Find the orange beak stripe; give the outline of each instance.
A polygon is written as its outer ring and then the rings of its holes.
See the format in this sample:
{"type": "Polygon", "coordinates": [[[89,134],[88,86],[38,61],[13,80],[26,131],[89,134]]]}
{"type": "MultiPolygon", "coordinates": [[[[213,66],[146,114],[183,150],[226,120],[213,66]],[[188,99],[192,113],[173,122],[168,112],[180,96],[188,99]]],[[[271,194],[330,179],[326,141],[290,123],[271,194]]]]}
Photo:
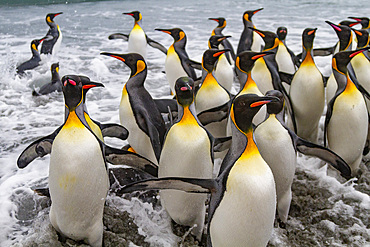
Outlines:
{"type": "Polygon", "coordinates": [[[84,84],[83,89],[89,89],[97,86],[95,85],[85,85],[84,84]]]}
{"type": "Polygon", "coordinates": [[[218,52],[214,54],[213,53],[213,57],[217,57],[225,53],[225,51],[220,51],[222,52],[218,52]]]}
{"type": "Polygon", "coordinates": [[[118,56],[112,55],[110,55],[110,56],[122,61],[125,62],[125,59],[118,56]]]}
{"type": "Polygon", "coordinates": [[[257,59],[262,57],[268,54],[258,54],[260,55],[256,55],[251,58],[253,60],[257,60],[257,59]]]}
{"type": "Polygon", "coordinates": [[[312,30],[308,32],[308,35],[313,35],[311,34],[315,33],[315,30],[312,30]]]}
{"type": "Polygon", "coordinates": [[[268,100],[263,100],[265,101],[260,101],[252,103],[250,106],[251,107],[255,107],[263,105],[272,102],[268,100]]]}

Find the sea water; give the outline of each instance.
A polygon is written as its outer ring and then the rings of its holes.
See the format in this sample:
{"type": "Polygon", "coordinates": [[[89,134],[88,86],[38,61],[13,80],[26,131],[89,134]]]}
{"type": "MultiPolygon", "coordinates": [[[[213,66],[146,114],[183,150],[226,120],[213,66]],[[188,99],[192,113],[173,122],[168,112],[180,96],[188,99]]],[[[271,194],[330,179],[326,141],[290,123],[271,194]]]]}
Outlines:
{"type": "MultiPolygon", "coordinates": [[[[332,46],[338,41],[335,32],[325,21],[338,23],[350,16],[369,17],[370,9],[368,1],[293,1],[237,1],[216,0],[212,1],[197,0],[181,1],[177,0],[139,1],[62,1],[34,0],[29,1],[0,1],[0,118],[0,246],[61,246],[48,220],[50,201],[34,193],[31,188],[47,186],[49,156],[37,159],[24,169],[17,168],[16,161],[20,153],[33,141],[52,132],[64,122],[64,101],[61,92],[33,98],[32,90],[39,88],[51,78],[50,67],[52,63],[59,62],[61,75],[74,74],[88,76],[91,80],[103,83],[106,87],[91,89],[87,97],[87,107],[92,118],[104,123],[112,122],[119,123],[118,110],[122,87],[129,77],[130,69],[120,61],[100,54],[102,52],[127,53],[127,42],[120,40],[107,40],[110,34],[119,32],[128,34],[133,26],[134,19],[121,13],[139,10],[143,16],[142,26],[148,36],[168,48],[172,43],[172,38],[168,35],[153,29],[181,27],[187,35],[187,51],[191,59],[200,62],[212,30],[218,24],[208,18],[225,17],[228,25],[222,33],[232,36],[229,40],[236,49],[243,27],[242,16],[244,11],[265,8],[252,18],[257,29],[274,31],[280,26],[288,27],[287,46],[297,54],[301,52],[301,34],[306,27],[318,28],[314,44],[315,48],[332,46]],[[54,19],[63,33],[63,40],[58,53],[51,56],[42,56],[42,64],[21,78],[15,72],[16,66],[31,58],[30,43],[33,39],[40,39],[47,33],[48,27],[45,22],[46,13],[64,12],[54,19]]],[[[293,186],[293,197],[290,216],[286,230],[275,226],[269,246],[369,246],[370,236],[369,214],[370,210],[369,187],[370,178],[366,156],[360,167],[360,176],[346,182],[318,159],[300,156],[293,186]]],[[[181,240],[181,234],[175,235],[171,229],[171,220],[162,208],[136,198],[123,198],[110,193],[107,199],[107,208],[114,211],[113,215],[127,215],[138,228],[134,233],[119,234],[108,227],[118,220],[117,226],[122,225],[118,219],[105,217],[105,246],[119,246],[122,238],[122,245],[176,246],[181,240]],[[134,235],[138,236],[141,240],[136,240],[134,235]]],[[[165,55],[158,50],[148,46],[148,75],[144,85],[154,98],[170,98],[170,89],[164,73],[165,55]]],[[[331,72],[331,57],[316,57],[315,61],[321,72],[327,77],[331,72]]],[[[108,144],[119,147],[126,143],[109,139],[108,144]]],[[[322,142],[323,117],[320,124],[320,142],[322,142]]],[[[238,90],[238,84],[234,83],[233,93],[238,90]]]]}

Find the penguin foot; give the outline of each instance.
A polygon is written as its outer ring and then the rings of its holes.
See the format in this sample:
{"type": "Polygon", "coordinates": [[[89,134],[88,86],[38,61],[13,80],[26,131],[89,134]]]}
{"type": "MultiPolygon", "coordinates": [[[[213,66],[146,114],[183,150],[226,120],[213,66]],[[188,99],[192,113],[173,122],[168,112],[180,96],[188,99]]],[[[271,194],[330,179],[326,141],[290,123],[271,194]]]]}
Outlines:
{"type": "Polygon", "coordinates": [[[286,223],[284,222],[279,219],[277,220],[280,228],[285,229],[286,229],[286,223]]]}

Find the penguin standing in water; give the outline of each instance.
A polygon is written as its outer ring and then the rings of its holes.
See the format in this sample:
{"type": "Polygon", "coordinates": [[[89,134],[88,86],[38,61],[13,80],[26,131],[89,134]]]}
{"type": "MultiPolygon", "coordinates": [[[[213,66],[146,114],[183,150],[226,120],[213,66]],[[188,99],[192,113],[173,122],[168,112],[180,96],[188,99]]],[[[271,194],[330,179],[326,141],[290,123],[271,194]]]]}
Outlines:
{"type": "MultiPolygon", "coordinates": [[[[220,47],[216,47],[216,49],[220,49],[221,50],[225,49],[229,49],[230,51],[224,54],[227,58],[229,63],[232,64],[236,57],[233,47],[230,42],[226,39],[222,40],[220,47]]],[[[225,18],[220,17],[218,18],[209,18],[209,20],[212,20],[218,22],[218,26],[212,30],[212,36],[217,35],[225,36],[222,33],[223,29],[225,28],[227,23],[225,18]]]]}
{"type": "Polygon", "coordinates": [[[263,158],[270,167],[274,175],[276,185],[277,201],[277,209],[280,221],[280,226],[283,227],[287,222],[292,196],[291,187],[294,178],[297,161],[297,151],[306,155],[317,157],[331,164],[335,169],[339,170],[342,176],[346,178],[350,178],[351,170],[344,160],[328,149],[310,142],[304,140],[297,136],[294,132],[287,128],[279,116],[283,109],[284,99],[282,93],[276,90],[266,92],[266,96],[274,96],[280,99],[278,102],[272,102],[267,105],[268,118],[262,123],[255,128],[254,135],[257,146],[263,158]]]}
{"type": "Polygon", "coordinates": [[[49,27],[50,27],[48,32],[46,36],[51,36],[50,41],[49,39],[44,41],[41,48],[41,54],[55,54],[57,50],[58,50],[62,40],[62,33],[60,30],[59,25],[58,25],[54,22],[54,18],[59,15],[64,13],[62,12],[58,12],[60,13],[51,13],[47,14],[46,18],[46,22],[49,27]]]}
{"type": "Polygon", "coordinates": [[[325,102],[325,90],[324,86],[325,82],[323,76],[315,64],[312,54],[313,45],[316,29],[306,28],[303,32],[302,37],[303,53],[303,60],[297,72],[295,73],[291,82],[289,94],[295,115],[295,119],[297,130],[297,135],[304,139],[314,143],[317,143],[318,136],[319,122],[324,110],[325,102]]]}
{"type": "Polygon", "coordinates": [[[255,27],[252,21],[252,17],[258,12],[264,9],[260,7],[260,9],[248,11],[245,11],[243,15],[243,20],[244,28],[239,41],[237,50],[237,54],[241,53],[243,51],[252,51],[259,52],[262,50],[263,44],[261,37],[250,29],[251,28],[255,28],[255,27]]]}
{"type": "MultiPolygon", "coordinates": [[[[234,77],[234,70],[233,68],[228,61],[226,56],[227,52],[226,53],[219,56],[217,61],[215,65],[214,73],[215,77],[220,85],[221,85],[230,93],[233,85],[234,77]]],[[[214,35],[209,38],[209,42],[208,43],[209,49],[218,49],[220,43],[225,40],[231,36],[214,35]]]]}
{"type": "MultiPolygon", "coordinates": [[[[225,104],[230,101],[230,96],[227,90],[220,85],[217,81],[213,74],[215,62],[217,61],[220,55],[224,54],[227,50],[221,50],[209,49],[204,52],[202,62],[202,66],[207,73],[196,95],[195,100],[195,109],[198,115],[202,113],[202,112],[225,104]]],[[[225,119],[220,122],[214,122],[206,125],[207,130],[215,137],[226,137],[226,129],[227,119],[225,119]]]]}
{"type": "Polygon", "coordinates": [[[222,163],[220,173],[216,179],[205,179],[170,177],[158,179],[152,179],[124,186],[122,191],[126,193],[139,190],[156,189],[174,189],[199,193],[211,193],[209,208],[207,229],[208,233],[207,246],[217,247],[222,246],[266,246],[271,236],[276,210],[276,194],[274,178],[271,170],[260,154],[253,138],[252,119],[261,106],[279,100],[275,97],[269,96],[262,97],[252,94],[245,94],[235,99],[230,115],[232,120],[232,143],[228,153],[222,163]]]}
{"type": "Polygon", "coordinates": [[[68,109],[66,120],[53,142],[50,160],[49,177],[49,188],[51,199],[50,220],[53,227],[61,234],[66,237],[76,240],[83,240],[92,246],[97,247],[102,246],[103,232],[103,215],[105,199],[109,188],[109,182],[103,147],[102,143],[93,132],[87,123],[84,114],[83,103],[83,87],[81,81],[75,81],[76,77],[70,78],[66,76],[62,79],[65,104],[68,109]]]}
{"type": "Polygon", "coordinates": [[[362,153],[364,149],[368,132],[369,117],[364,97],[355,84],[349,77],[347,65],[353,57],[365,50],[364,48],[359,50],[353,51],[340,52],[335,55],[332,60],[332,65],[333,71],[338,87],[335,95],[328,105],[325,121],[324,130],[324,145],[328,144],[328,147],[342,157],[349,165],[352,171],[352,176],[357,173],[362,157],[362,153]]]}
{"type": "Polygon", "coordinates": [[[32,93],[33,96],[37,96],[44,95],[57,91],[57,92],[61,92],[62,90],[62,85],[59,74],[59,63],[56,63],[52,64],[50,69],[52,75],[51,82],[48,83],[44,85],[37,91],[34,90],[32,93]]]}
{"type": "Polygon", "coordinates": [[[40,65],[41,60],[39,50],[38,52],[38,47],[40,43],[44,41],[45,40],[45,36],[44,38],[32,40],[31,45],[31,49],[32,55],[31,59],[17,66],[16,70],[17,74],[22,75],[24,75],[26,70],[30,70],[35,68],[40,65]]]}
{"type": "MultiPolygon", "coordinates": [[[[188,77],[181,77],[176,82],[175,88],[178,105],[178,116],[177,120],[168,131],[166,135],[159,163],[158,178],[172,176],[202,178],[211,179],[213,170],[213,138],[197,119],[194,104],[194,81],[188,77]]],[[[176,223],[192,227],[196,225],[191,231],[200,241],[202,234],[204,225],[206,208],[205,203],[207,199],[207,195],[203,194],[192,194],[181,191],[164,190],[160,192],[161,202],[171,217],[176,223]]]]}
{"type": "Polygon", "coordinates": [[[171,92],[172,94],[176,93],[174,89],[176,80],[180,77],[187,76],[191,78],[195,81],[197,78],[193,65],[194,61],[190,60],[188,55],[185,49],[187,40],[185,32],[179,28],[174,28],[172,29],[155,29],[155,30],[164,32],[172,36],[174,40],[173,44],[168,49],[166,58],[165,63],[165,70],[166,76],[170,86],[171,92]]]}
{"type": "Polygon", "coordinates": [[[153,163],[158,164],[161,151],[166,130],[164,121],[156,105],[148,91],[144,87],[144,83],[147,73],[147,67],[144,58],[140,55],[136,53],[122,54],[118,54],[103,52],[101,55],[113,57],[125,63],[131,70],[130,77],[123,88],[119,111],[121,124],[128,129],[129,133],[128,141],[134,151],[152,161],[153,163]]]}

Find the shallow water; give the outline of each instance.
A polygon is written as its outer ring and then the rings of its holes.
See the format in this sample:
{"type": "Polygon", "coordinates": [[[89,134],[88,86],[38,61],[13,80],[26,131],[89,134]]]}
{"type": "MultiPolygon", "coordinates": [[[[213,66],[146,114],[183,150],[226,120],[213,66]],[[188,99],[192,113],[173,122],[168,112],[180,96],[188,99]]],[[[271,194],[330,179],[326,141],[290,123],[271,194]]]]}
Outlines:
{"type": "MultiPolygon", "coordinates": [[[[367,1],[245,1],[170,1],[166,0],[152,1],[98,1],[73,3],[67,0],[60,4],[49,4],[45,1],[34,1],[23,4],[18,1],[10,5],[0,2],[0,127],[2,131],[0,142],[0,229],[0,246],[58,246],[57,238],[48,220],[49,201],[31,191],[32,187],[47,184],[49,157],[38,159],[24,169],[17,169],[16,159],[26,146],[38,138],[49,134],[62,124],[64,119],[64,108],[63,95],[56,93],[47,96],[33,97],[31,91],[50,80],[50,65],[54,62],[60,62],[60,75],[81,74],[103,83],[106,87],[91,90],[87,97],[87,106],[92,117],[98,121],[119,123],[118,110],[123,83],[129,78],[129,68],[116,59],[98,55],[103,51],[121,53],[127,52],[127,42],[120,40],[107,40],[109,35],[116,32],[128,33],[133,25],[133,18],[121,14],[139,9],[144,17],[142,25],[148,36],[168,47],[173,42],[170,36],[153,29],[181,27],[188,36],[187,49],[189,55],[193,60],[201,61],[202,53],[206,49],[209,36],[216,23],[207,18],[223,16],[229,21],[223,34],[233,36],[230,40],[235,49],[242,29],[242,15],[244,11],[264,7],[263,11],[256,14],[253,19],[257,29],[275,31],[280,25],[288,28],[287,45],[296,53],[301,52],[301,33],[307,27],[318,27],[314,47],[327,47],[335,44],[337,38],[335,32],[323,21],[328,20],[336,23],[350,16],[368,16],[370,8],[367,1]],[[64,12],[54,19],[63,32],[63,41],[58,53],[51,57],[43,57],[43,64],[23,78],[14,75],[16,66],[31,57],[30,44],[32,39],[44,37],[48,29],[44,21],[46,13],[64,12]]],[[[369,187],[370,177],[365,158],[358,177],[346,182],[315,158],[299,157],[297,173],[293,186],[293,198],[289,221],[286,230],[276,227],[269,245],[274,246],[370,246],[370,231],[369,214],[370,210],[369,187]]],[[[172,233],[170,219],[163,208],[135,199],[117,197],[113,193],[108,196],[104,220],[106,229],[104,237],[106,246],[126,246],[130,241],[140,246],[173,246],[180,241],[185,229],[175,230],[179,237],[172,233]],[[139,226],[129,231],[124,226],[139,226]]],[[[169,97],[169,87],[163,74],[165,55],[159,51],[148,46],[148,74],[145,86],[154,98],[169,97]]],[[[330,57],[315,58],[316,63],[323,74],[328,76],[331,70],[330,57]]],[[[108,143],[118,147],[125,143],[109,138],[108,143]]],[[[193,240],[187,238],[186,245],[194,245],[193,240]]]]}

